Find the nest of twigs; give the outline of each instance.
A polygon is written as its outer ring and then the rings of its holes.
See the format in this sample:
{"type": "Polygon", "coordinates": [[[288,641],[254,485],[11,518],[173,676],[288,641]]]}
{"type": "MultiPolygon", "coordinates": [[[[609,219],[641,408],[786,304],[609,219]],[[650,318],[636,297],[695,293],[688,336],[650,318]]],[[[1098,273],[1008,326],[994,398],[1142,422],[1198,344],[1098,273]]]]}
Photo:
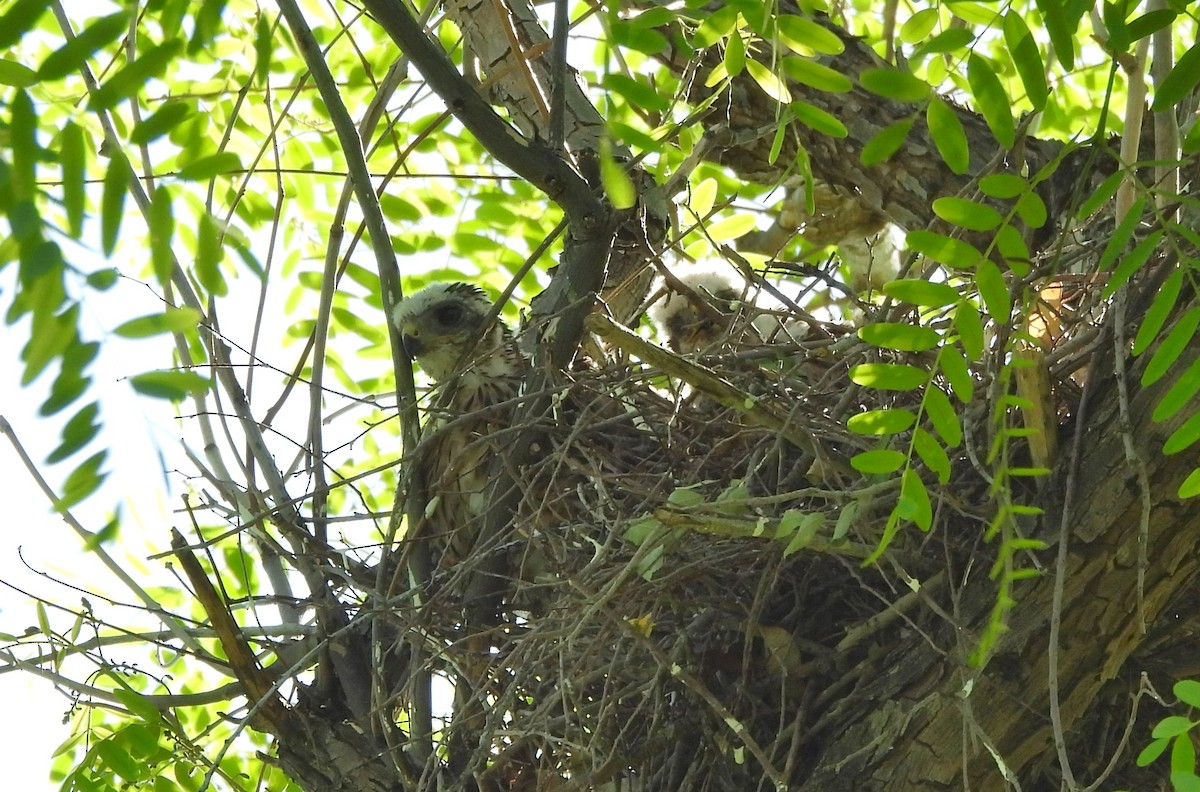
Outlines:
{"type": "MultiPolygon", "coordinates": [[[[771,343],[729,342],[698,355],[655,355],[598,319],[590,327],[603,337],[604,360],[560,376],[551,422],[545,421],[546,452],[518,473],[521,502],[509,532],[483,540],[467,562],[436,570],[417,619],[428,637],[429,664],[458,688],[440,740],[456,778],[485,788],[540,789],[753,790],[802,780],[831,737],[830,726],[871,702],[854,702],[852,692],[872,674],[881,647],[911,632],[946,637],[952,628],[932,593],[914,589],[970,562],[988,567],[993,549],[981,538],[989,515],[987,466],[989,424],[998,420],[994,405],[1000,389],[1016,387],[1000,377],[1006,356],[1000,340],[970,370],[980,406],[957,405],[965,437],[948,451],[949,484],[914,453],[906,463],[926,486],[937,515],[928,532],[892,515],[901,495],[901,473],[874,475],[857,471],[850,459],[889,441],[846,429],[849,416],[882,409],[906,409],[920,416],[925,389],[885,390],[854,384],[850,369],[864,363],[906,363],[925,371],[935,371],[936,350],[906,353],[865,343],[850,325],[826,324],[803,338],[771,343]],[[482,617],[470,601],[480,575],[496,576],[504,582],[482,617]],[[889,549],[869,566],[862,564],[886,539],[889,549]]],[[[1058,314],[1053,347],[1094,326],[1093,310],[1058,314]]],[[[916,308],[876,304],[874,320],[916,321],[916,308]]],[[[1068,416],[1073,388],[1058,388],[1067,400],[1050,408],[1051,416],[1068,416]]],[[[1052,360],[1063,383],[1076,367],[1062,357],[1052,360]]],[[[912,430],[891,436],[890,448],[908,450],[912,430]]],[[[934,375],[931,385],[954,397],[943,375],[934,375]]],[[[1012,451],[1029,466],[1025,447],[1012,451]]]]}

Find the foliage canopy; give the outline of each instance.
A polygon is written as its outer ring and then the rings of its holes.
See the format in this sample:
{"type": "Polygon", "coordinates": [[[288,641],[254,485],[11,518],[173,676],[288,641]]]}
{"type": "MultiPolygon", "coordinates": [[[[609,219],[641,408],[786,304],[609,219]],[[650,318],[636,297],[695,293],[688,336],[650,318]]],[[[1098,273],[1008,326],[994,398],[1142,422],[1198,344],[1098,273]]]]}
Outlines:
{"type": "Polygon", "coordinates": [[[1184,643],[1194,628],[1199,469],[1187,455],[1200,440],[1196,102],[1200,60],[1194,2],[887,3],[755,0],[526,5],[516,0],[341,4],[155,1],[79,8],[43,0],[13,0],[0,9],[0,256],[7,321],[25,335],[19,384],[45,387],[41,411],[61,437],[45,461],[52,500],[138,611],[38,603],[36,631],[5,636],[0,663],[55,679],[79,713],[54,770],[66,789],[751,788],[1071,788],[1169,776],[1177,789],[1198,789],[1190,709],[1200,703],[1184,643]],[[438,398],[411,369],[388,317],[402,296],[443,280],[468,280],[489,290],[532,363],[493,467],[484,545],[471,565],[439,569],[415,529],[437,505],[421,481],[423,444],[436,424],[438,398]],[[125,571],[121,519],[86,527],[73,512],[137,481],[108,464],[111,419],[90,370],[102,347],[141,339],[145,354],[128,362],[128,385],[142,398],[176,403],[183,441],[164,466],[185,508],[152,539],[179,577],[125,571]],[[653,308],[681,292],[720,332],[690,349],[653,308]],[[731,296],[687,285],[696,262],[738,286],[731,296]],[[1175,690],[1176,709],[1146,715],[1137,705],[1154,688],[1175,690]],[[99,304],[122,317],[97,333],[90,317],[99,304]],[[505,579],[506,591],[471,598],[488,576],[505,579]]]}

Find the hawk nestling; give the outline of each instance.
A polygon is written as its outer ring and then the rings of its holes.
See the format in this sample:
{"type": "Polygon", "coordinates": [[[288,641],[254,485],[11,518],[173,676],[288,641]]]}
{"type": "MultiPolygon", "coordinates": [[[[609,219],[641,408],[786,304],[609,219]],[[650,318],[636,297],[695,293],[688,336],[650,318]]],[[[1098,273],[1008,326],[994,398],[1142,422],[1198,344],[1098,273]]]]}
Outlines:
{"type": "Polygon", "coordinates": [[[511,329],[499,319],[484,327],[493,305],[481,288],[461,282],[434,284],[398,303],[392,318],[401,334],[404,348],[430,377],[449,392],[440,400],[445,409],[446,417],[426,422],[425,434],[431,444],[424,460],[430,504],[426,532],[434,541],[433,560],[444,568],[462,561],[475,547],[481,517],[488,507],[485,501],[489,462],[496,449],[489,435],[506,424],[507,415],[491,409],[517,396],[524,366],[511,329]]]}
{"type": "Polygon", "coordinates": [[[666,339],[669,347],[678,354],[689,354],[710,351],[719,343],[736,344],[795,341],[805,337],[806,328],[796,322],[783,319],[784,308],[754,287],[724,272],[698,266],[681,268],[674,273],[675,279],[687,291],[681,291],[668,282],[665,286],[666,295],[650,307],[650,316],[666,339]]]}

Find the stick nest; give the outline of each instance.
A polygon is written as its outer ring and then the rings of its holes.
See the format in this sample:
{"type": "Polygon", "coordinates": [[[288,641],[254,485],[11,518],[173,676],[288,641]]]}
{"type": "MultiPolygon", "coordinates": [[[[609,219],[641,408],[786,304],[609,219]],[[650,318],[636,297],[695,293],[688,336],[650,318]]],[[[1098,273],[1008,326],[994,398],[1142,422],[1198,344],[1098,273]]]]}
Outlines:
{"type": "MultiPolygon", "coordinates": [[[[399,644],[413,641],[417,622],[429,668],[455,685],[453,714],[446,713],[439,760],[485,789],[758,789],[801,782],[845,724],[880,706],[859,694],[878,675],[890,673],[884,649],[906,641],[959,650],[946,580],[961,581],[972,563],[980,580],[995,558],[995,543],[982,539],[996,508],[988,493],[998,465],[991,456],[998,433],[1023,426],[1022,409],[995,407],[1001,394],[1017,394],[1012,351],[1031,348],[1038,375],[1055,379],[1042,408],[1054,433],[1079,392],[1072,378],[1095,331],[1095,310],[1035,291],[1022,316],[988,336],[984,357],[968,365],[975,398],[964,402],[940,367],[937,348],[907,353],[862,342],[853,326],[822,323],[781,339],[747,341],[736,333],[701,353],[674,356],[594,317],[589,328],[601,337],[597,358],[554,380],[553,407],[533,462],[513,474],[522,497],[510,530],[481,540],[471,558],[450,568],[437,567],[418,613],[394,614],[399,644]],[[945,453],[947,467],[936,471],[913,445],[913,428],[885,437],[848,431],[847,419],[876,410],[904,410],[945,453]],[[933,372],[926,385],[894,390],[856,385],[853,367],[882,362],[933,372]],[[902,476],[919,476],[931,504],[932,523],[920,531],[902,504],[902,476]],[[927,399],[932,388],[955,406],[963,437],[952,443],[930,424],[927,399]],[[863,474],[851,461],[858,453],[881,449],[897,450],[906,461],[892,474],[863,474]],[[1040,348],[1011,339],[1047,317],[1054,318],[1040,348]],[[476,595],[481,576],[502,581],[481,610],[476,595]],[[863,562],[886,540],[889,549],[867,566],[863,562]]],[[[891,303],[869,308],[873,322],[922,323],[951,338],[953,316],[919,316],[916,308],[891,303]]],[[[1018,439],[1006,451],[1005,465],[1039,467],[1030,447],[1018,439]]],[[[403,711],[405,669],[396,669],[392,702],[403,711]]],[[[1012,480],[1014,496],[1033,496],[1030,480],[1012,480]]],[[[1067,283],[1088,301],[1093,290],[1067,283]]]]}

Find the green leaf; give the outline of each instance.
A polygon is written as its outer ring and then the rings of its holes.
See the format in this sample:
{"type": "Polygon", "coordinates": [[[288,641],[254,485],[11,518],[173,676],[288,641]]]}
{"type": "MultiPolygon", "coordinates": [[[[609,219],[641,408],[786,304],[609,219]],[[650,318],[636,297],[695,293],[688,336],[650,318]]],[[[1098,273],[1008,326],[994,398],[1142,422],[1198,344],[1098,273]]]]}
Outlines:
{"type": "Polygon", "coordinates": [[[1105,46],[1108,51],[1115,53],[1124,53],[1128,48],[1130,43],[1125,22],[1127,11],[1127,3],[1122,0],[1116,0],[1112,2],[1105,0],[1099,6],[1098,10],[1102,11],[1102,18],[1107,35],[1105,46]]]}
{"type": "Polygon", "coordinates": [[[885,161],[898,151],[905,141],[914,123],[913,117],[890,124],[873,136],[865,145],[860,156],[861,162],[865,165],[873,165],[885,161]]]}
{"type": "Polygon", "coordinates": [[[784,44],[795,51],[805,54],[806,50],[825,55],[837,55],[844,51],[844,43],[834,32],[808,18],[792,14],[781,14],[775,18],[777,33],[784,44]]]}
{"type": "Polygon", "coordinates": [[[924,405],[925,411],[933,427],[948,447],[955,448],[962,442],[962,430],[960,422],[947,395],[939,387],[931,387],[926,391],[924,405]]]}
{"type": "Polygon", "coordinates": [[[1002,215],[994,209],[988,206],[966,199],[954,197],[942,197],[934,200],[932,207],[936,215],[946,221],[965,229],[975,231],[987,231],[998,227],[1003,221],[1002,215]]]}
{"type": "Polygon", "coordinates": [[[973,360],[980,360],[983,354],[985,341],[983,324],[978,309],[973,303],[964,301],[957,307],[954,319],[955,327],[958,332],[963,349],[967,356],[973,360]]]}
{"type": "Polygon", "coordinates": [[[900,391],[913,390],[922,386],[928,381],[929,375],[927,371],[908,364],[884,363],[867,363],[850,367],[850,379],[857,384],[881,390],[893,390],[900,391]]]}
{"type": "Polygon", "coordinates": [[[910,251],[914,251],[923,255],[933,261],[960,269],[968,269],[976,267],[983,258],[982,253],[970,243],[927,230],[917,230],[906,233],[906,245],[910,251]]]}
{"type": "Polygon", "coordinates": [[[80,464],[69,474],[64,482],[60,496],[54,505],[57,509],[64,510],[73,506],[89,496],[102,484],[106,476],[98,471],[106,459],[107,451],[99,451],[80,464]]]}
{"type": "Polygon", "coordinates": [[[254,80],[259,85],[266,85],[270,75],[274,40],[273,36],[272,25],[266,13],[260,10],[255,22],[254,49],[255,53],[254,80]]]}
{"type": "Polygon", "coordinates": [[[792,112],[800,122],[813,129],[834,138],[844,138],[848,135],[848,131],[841,121],[829,113],[813,105],[803,101],[794,101],[789,106],[792,112]]]}
{"type": "Polygon", "coordinates": [[[1041,228],[1048,221],[1048,211],[1042,199],[1037,193],[1031,191],[1021,195],[1016,204],[1016,210],[1022,221],[1031,229],[1041,228]]]}
{"type": "Polygon", "coordinates": [[[1025,277],[1030,271],[1031,255],[1020,232],[1012,225],[1006,224],[997,231],[995,239],[996,248],[1000,253],[1011,270],[1019,277],[1025,277]]]}
{"type": "Polygon", "coordinates": [[[1120,263],[1110,276],[1102,290],[1102,299],[1107,300],[1139,270],[1157,248],[1165,232],[1160,228],[1154,230],[1127,255],[1122,259],[1120,263]]]}
{"type": "Polygon", "coordinates": [[[600,171],[601,181],[612,205],[619,210],[628,209],[635,205],[637,198],[636,191],[632,180],[622,165],[616,161],[613,155],[611,141],[606,137],[601,140],[600,153],[600,171]]]}
{"type": "Polygon", "coordinates": [[[1188,499],[1200,495],[1200,469],[1194,469],[1180,486],[1177,492],[1177,496],[1181,499],[1188,499]]]}
{"type": "Polygon", "coordinates": [[[91,96],[88,107],[93,112],[112,108],[119,102],[137,93],[150,79],[161,77],[171,62],[182,48],[182,41],[172,40],[151,48],[131,63],[121,69],[105,81],[91,96]]]}
{"type": "Polygon", "coordinates": [[[1156,89],[1151,108],[1155,112],[1165,111],[1173,107],[1190,94],[1200,81],[1200,42],[1192,45],[1179,59],[1171,70],[1156,89]]]}
{"type": "Polygon", "coordinates": [[[692,44],[696,49],[704,49],[729,35],[734,31],[738,14],[737,8],[731,4],[719,8],[713,12],[705,15],[703,20],[693,35],[692,44]]]}
{"type": "MultiPolygon", "coordinates": [[[[1190,771],[1177,771],[1173,770],[1169,776],[1173,792],[1200,792],[1200,777],[1190,771]]],[[[1175,752],[1180,746],[1181,740],[1176,740],[1172,745],[1172,768],[1175,764],[1175,752]]],[[[1194,767],[1194,748],[1190,748],[1191,742],[1186,743],[1192,752],[1194,767]]]]}
{"type": "Polygon", "coordinates": [[[739,33],[736,31],[727,38],[723,61],[728,75],[732,77],[739,75],[744,69],[746,65],[746,59],[745,46],[739,33]]]}
{"type": "Polygon", "coordinates": [[[1127,26],[1127,31],[1130,42],[1133,43],[1149,36],[1173,23],[1178,16],[1176,11],[1165,8],[1159,8],[1148,12],[1130,22],[1127,26]]]}
{"type": "Polygon", "coordinates": [[[45,58],[37,70],[38,78],[45,81],[56,80],[81,71],[87,60],[100,49],[116,40],[129,29],[129,13],[123,10],[98,19],[80,32],[71,40],[45,58]]]}
{"type": "MultiPolygon", "coordinates": [[[[661,53],[669,47],[666,37],[656,30],[637,24],[629,24],[629,22],[637,22],[642,17],[650,16],[650,13],[643,13],[635,20],[618,20],[609,26],[610,35],[613,44],[653,55],[661,53]]],[[[651,13],[659,9],[650,9],[651,13]]],[[[667,8],[662,10],[670,12],[667,8]]]]}
{"type": "Polygon", "coordinates": [[[958,302],[961,297],[959,291],[949,284],[942,282],[932,282],[916,279],[898,279],[884,284],[883,288],[884,294],[893,299],[917,305],[935,308],[947,306],[958,302]]]}
{"type": "Polygon", "coordinates": [[[764,92],[773,99],[781,103],[788,103],[792,101],[792,96],[786,85],[777,75],[762,64],[752,59],[746,62],[746,68],[750,75],[764,92]]]}
{"type": "Polygon", "coordinates": [[[778,125],[773,136],[772,142],[768,157],[768,163],[774,165],[777,161],[780,154],[789,129],[789,125],[786,121],[778,125]]]}
{"type": "Polygon", "coordinates": [[[1162,422],[1168,420],[1186,406],[1192,403],[1195,396],[1200,390],[1200,359],[1196,359],[1161,398],[1154,411],[1152,417],[1155,422],[1162,422]]]}
{"type": "Polygon", "coordinates": [[[1182,143],[1182,152],[1186,155],[1193,155],[1200,151],[1200,125],[1193,124],[1187,132],[1182,143]]]}
{"type": "Polygon", "coordinates": [[[115,249],[124,213],[124,200],[129,189],[133,174],[122,151],[117,151],[113,154],[104,178],[101,205],[101,234],[102,250],[106,256],[111,256],[115,249]]]}
{"type": "Polygon", "coordinates": [[[179,170],[177,175],[180,180],[204,181],[219,175],[226,175],[242,169],[241,159],[235,153],[224,151],[195,160],[179,170]]]}
{"type": "Polygon", "coordinates": [[[1119,170],[1110,175],[1084,200],[1076,214],[1075,219],[1081,221],[1089,217],[1103,204],[1110,200],[1114,195],[1125,177],[1125,171],[1119,170]]]}
{"type": "Polygon", "coordinates": [[[791,79],[799,83],[822,91],[834,93],[844,93],[853,89],[853,83],[843,74],[821,63],[806,58],[795,56],[787,56],[782,59],[783,72],[791,79]]]}
{"type": "MultiPolygon", "coordinates": [[[[11,193],[8,197],[13,203],[33,199],[37,191],[37,164],[40,158],[41,148],[37,140],[38,130],[37,114],[32,99],[26,91],[18,90],[12,100],[11,119],[7,132],[13,155],[11,175],[9,180],[11,193]]],[[[14,225],[13,232],[19,239],[26,236],[17,226],[13,216],[14,212],[10,211],[9,221],[14,225]]],[[[36,203],[30,201],[30,207],[36,216],[36,203]]]]}
{"type": "Polygon", "coordinates": [[[911,411],[901,408],[891,408],[887,409],[878,409],[852,415],[847,421],[847,428],[857,434],[873,436],[877,436],[897,434],[908,430],[916,422],[916,417],[911,411]]]}
{"type": "Polygon", "coordinates": [[[161,722],[161,716],[157,707],[144,695],[126,686],[113,689],[114,696],[132,713],[146,723],[156,724],[161,722]]]}
{"type": "Polygon", "coordinates": [[[858,453],[850,459],[850,463],[853,468],[864,474],[888,474],[900,469],[905,463],[907,458],[902,452],[888,449],[876,449],[858,453]]]}
{"type": "Polygon", "coordinates": [[[967,361],[963,354],[956,346],[950,345],[941,347],[938,360],[939,368],[949,384],[954,394],[961,402],[966,403],[970,402],[973,396],[974,381],[971,376],[967,361]]]}
{"type": "Polygon", "coordinates": [[[126,338],[143,338],[159,334],[188,331],[196,327],[201,317],[200,312],[188,307],[169,308],[162,312],[139,317],[124,322],[112,331],[117,335],[126,338]]]}
{"type": "Polygon", "coordinates": [[[693,213],[700,219],[707,217],[711,212],[714,205],[718,189],[717,180],[709,176],[692,188],[688,203],[693,213]]]}
{"type": "Polygon", "coordinates": [[[932,349],[940,342],[941,336],[932,328],[904,323],[873,323],[862,326],[858,332],[859,338],[878,347],[910,352],[918,352],[932,349]]]}
{"type": "Polygon", "coordinates": [[[998,199],[1012,199],[1022,194],[1030,188],[1028,181],[1022,177],[1011,173],[992,173],[979,178],[979,188],[985,194],[998,199]]]}
{"type": "Polygon", "coordinates": [[[1179,736],[1185,734],[1198,724],[1192,721],[1188,718],[1181,716],[1167,716],[1156,725],[1152,731],[1152,738],[1170,738],[1179,736]]]}
{"type": "MultiPolygon", "coordinates": [[[[1003,24],[1005,40],[1028,99],[1036,111],[1044,110],[1049,91],[1045,75],[1045,68],[1036,41],[1017,10],[1009,10],[1005,15],[1003,24]]],[[[1067,71],[1073,70],[1075,29],[1068,30],[1057,0],[1037,0],[1057,57],[1067,71]]]]}
{"type": "Polygon", "coordinates": [[[908,468],[903,472],[900,498],[896,508],[899,516],[914,523],[923,531],[928,531],[932,526],[932,509],[927,489],[917,471],[912,468],[908,468]]]}
{"type": "Polygon", "coordinates": [[[197,236],[197,250],[195,262],[195,271],[197,279],[201,286],[214,295],[224,295],[228,290],[220,266],[224,258],[223,229],[216,219],[207,212],[200,214],[197,236]]]}
{"type": "Polygon", "coordinates": [[[192,11],[192,16],[194,29],[188,43],[188,55],[196,55],[205,50],[215,38],[217,33],[221,28],[221,20],[226,4],[226,0],[203,0],[203,2],[190,4],[192,11]]]}
{"type": "Polygon", "coordinates": [[[0,16],[0,49],[7,49],[21,40],[27,32],[33,29],[42,14],[52,3],[48,0],[16,0],[9,5],[3,16],[0,16]]]}
{"type": "Polygon", "coordinates": [[[1161,344],[1154,352],[1141,377],[1141,386],[1146,387],[1160,379],[1175,362],[1191,340],[1200,324],[1200,308],[1192,308],[1177,321],[1161,344]]]}
{"type": "Polygon", "coordinates": [[[1015,128],[1012,115],[1012,103],[991,66],[985,59],[971,52],[968,59],[968,81],[977,106],[997,141],[1005,148],[1011,148],[1015,140],[1015,128]]]}
{"type": "Polygon", "coordinates": [[[915,47],[910,57],[910,61],[917,62],[929,54],[953,52],[959,51],[976,41],[974,31],[968,28],[959,28],[955,27],[942,31],[925,42],[915,47]]]}
{"type": "Polygon", "coordinates": [[[1136,200],[1110,236],[1096,268],[1100,273],[1110,270],[1117,258],[1124,250],[1140,221],[1146,198],[1142,197],[1136,200]]]}
{"type": "Polygon", "coordinates": [[[954,110],[946,103],[936,96],[930,100],[927,110],[927,121],[931,137],[940,155],[950,169],[957,174],[965,174],[970,166],[968,142],[962,124],[954,110]]]}
{"type": "MultiPolygon", "coordinates": [[[[606,89],[623,97],[633,106],[664,113],[670,109],[671,101],[669,97],[663,95],[652,85],[645,81],[616,71],[605,76],[602,84],[606,89]]],[[[741,40],[734,36],[731,40],[741,40]]]]}
{"type": "Polygon", "coordinates": [[[147,144],[168,133],[178,125],[193,111],[193,107],[190,103],[183,101],[167,101],[155,113],[139,122],[130,133],[130,142],[139,146],[147,144]]]}
{"type": "Polygon", "coordinates": [[[153,192],[147,219],[149,227],[151,266],[158,283],[164,287],[168,285],[175,263],[172,248],[172,241],[174,230],[174,221],[171,197],[167,187],[160,184],[153,192]]]}
{"type": "Polygon", "coordinates": [[[60,371],[53,384],[50,396],[39,406],[38,413],[43,416],[51,416],[72,403],[86,392],[91,383],[90,378],[83,376],[78,372],[68,372],[60,371]]]}
{"type": "Polygon", "coordinates": [[[59,160],[62,168],[63,188],[63,203],[67,218],[69,233],[75,237],[79,237],[82,231],[86,202],[85,186],[87,162],[87,148],[83,128],[69,120],[63,127],[59,160]]]}
{"type": "Polygon", "coordinates": [[[99,415],[99,406],[98,402],[93,402],[78,411],[64,426],[61,433],[62,442],[46,459],[47,463],[54,464],[66,459],[89,443],[99,431],[98,419],[99,415]]]}
{"type": "Polygon", "coordinates": [[[946,452],[933,436],[919,426],[915,431],[913,437],[913,444],[919,456],[931,472],[935,474],[939,482],[944,484],[949,481],[951,473],[951,462],[946,452]]]}
{"type": "Polygon", "coordinates": [[[95,748],[96,752],[106,765],[124,780],[132,782],[138,781],[144,773],[142,764],[134,760],[127,751],[110,738],[96,743],[95,748]]]}
{"type": "MultiPolygon", "coordinates": [[[[21,384],[26,385],[36,379],[49,363],[79,341],[77,327],[79,312],[78,304],[71,304],[67,310],[59,312],[52,310],[40,310],[33,313],[33,319],[28,341],[21,353],[21,359],[25,364],[25,370],[22,375],[21,384]]],[[[52,243],[46,243],[56,248],[52,243]]]]}
{"type": "Polygon", "coordinates": [[[738,238],[744,235],[755,228],[757,222],[752,214],[739,214],[721,220],[708,226],[706,230],[708,235],[715,241],[720,242],[738,238]]]}
{"type": "Polygon", "coordinates": [[[924,8],[913,13],[902,25],[899,32],[900,40],[908,44],[915,44],[930,35],[939,22],[939,11],[935,8],[924,8]]]}
{"type": "Polygon", "coordinates": [[[179,401],[191,394],[202,394],[212,385],[209,379],[191,371],[183,370],[159,370],[136,375],[130,378],[130,382],[135,391],[150,397],[179,401]]]}
{"type": "Polygon", "coordinates": [[[943,5],[951,14],[973,26],[994,27],[998,21],[998,16],[995,10],[989,7],[989,3],[972,0],[950,0],[943,5]]]}
{"type": "Polygon", "coordinates": [[[27,66],[16,61],[0,58],[0,84],[18,88],[23,88],[33,85],[38,82],[37,74],[27,66]]]}
{"type": "Polygon", "coordinates": [[[1171,741],[1167,738],[1155,739],[1150,743],[1141,751],[1136,759],[1137,766],[1142,767],[1147,766],[1164,753],[1171,741]]]}
{"type": "Polygon", "coordinates": [[[784,559],[809,545],[824,525],[824,515],[820,513],[804,513],[794,509],[788,509],[783,515],[777,537],[790,536],[790,539],[783,552],[784,559]]]}
{"type": "Polygon", "coordinates": [[[1175,683],[1173,687],[1173,692],[1175,696],[1183,702],[1194,708],[1200,708],[1200,681],[1194,680],[1182,680],[1175,683]]]}
{"type": "Polygon", "coordinates": [[[976,271],[976,284],[987,312],[994,320],[1003,324],[1008,324],[1011,316],[1012,306],[1007,284],[999,269],[993,262],[984,260],[980,263],[976,271]]]}
{"type": "Polygon", "coordinates": [[[891,68],[870,68],[863,71],[859,76],[859,82],[867,90],[880,96],[902,102],[915,103],[923,100],[930,95],[931,90],[928,84],[909,72],[891,68]]]}
{"type": "Polygon", "coordinates": [[[1163,454],[1168,455],[1175,454],[1188,448],[1200,440],[1200,413],[1197,413],[1182,424],[1168,437],[1163,446],[1163,454]]]}

